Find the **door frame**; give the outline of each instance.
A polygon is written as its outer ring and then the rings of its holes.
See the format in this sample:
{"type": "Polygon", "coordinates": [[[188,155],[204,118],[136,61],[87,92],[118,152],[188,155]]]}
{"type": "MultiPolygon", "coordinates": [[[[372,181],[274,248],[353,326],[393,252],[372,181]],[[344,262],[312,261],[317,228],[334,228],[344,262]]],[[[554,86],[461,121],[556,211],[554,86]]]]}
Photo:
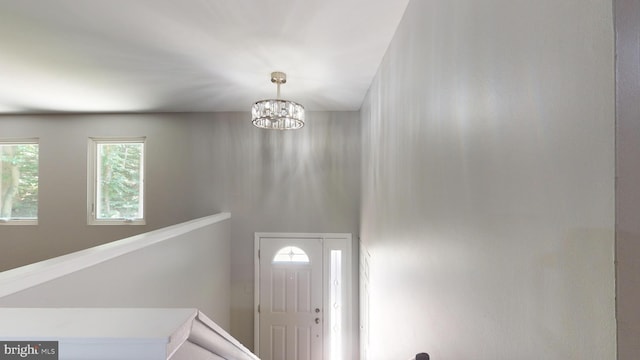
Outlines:
{"type": "Polygon", "coordinates": [[[330,328],[328,319],[326,315],[330,305],[330,292],[331,250],[342,250],[342,276],[344,287],[343,309],[342,318],[343,325],[342,346],[343,358],[347,360],[352,353],[353,331],[353,292],[352,288],[353,278],[353,265],[352,234],[348,233],[286,233],[256,232],[254,238],[254,350],[257,355],[260,351],[259,345],[260,315],[259,311],[260,295],[260,266],[259,261],[260,239],[276,238],[280,239],[313,240],[321,239],[322,244],[323,306],[323,332],[323,357],[327,360],[326,354],[330,354],[330,328]]]}

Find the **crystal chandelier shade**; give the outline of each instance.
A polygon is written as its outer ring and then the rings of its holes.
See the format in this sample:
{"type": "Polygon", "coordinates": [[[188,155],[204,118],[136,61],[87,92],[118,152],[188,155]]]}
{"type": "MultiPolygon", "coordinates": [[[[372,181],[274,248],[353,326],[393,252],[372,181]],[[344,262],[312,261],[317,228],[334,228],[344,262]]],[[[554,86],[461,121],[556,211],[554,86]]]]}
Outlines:
{"type": "Polygon", "coordinates": [[[289,101],[276,99],[257,101],[252,107],[252,121],[255,126],[267,129],[277,129],[281,130],[288,129],[298,129],[304,126],[304,107],[297,103],[289,101]]]}
{"type": "Polygon", "coordinates": [[[292,129],[298,129],[303,127],[305,122],[305,112],[303,106],[295,102],[280,99],[280,85],[286,83],[286,74],[279,72],[273,72],[271,75],[271,81],[277,84],[277,99],[270,99],[258,101],[252,105],[252,123],[257,127],[265,129],[285,130],[292,129]]]}

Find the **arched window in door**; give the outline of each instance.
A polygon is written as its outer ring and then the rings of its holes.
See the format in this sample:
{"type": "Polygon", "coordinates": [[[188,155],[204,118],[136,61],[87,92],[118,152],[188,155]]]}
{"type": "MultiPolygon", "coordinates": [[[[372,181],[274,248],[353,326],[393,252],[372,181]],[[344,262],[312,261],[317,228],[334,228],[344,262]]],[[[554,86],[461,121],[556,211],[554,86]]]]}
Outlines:
{"type": "Polygon", "coordinates": [[[309,263],[310,261],[308,255],[301,249],[297,247],[293,246],[288,246],[279,250],[274,257],[272,263],[309,263]]]}

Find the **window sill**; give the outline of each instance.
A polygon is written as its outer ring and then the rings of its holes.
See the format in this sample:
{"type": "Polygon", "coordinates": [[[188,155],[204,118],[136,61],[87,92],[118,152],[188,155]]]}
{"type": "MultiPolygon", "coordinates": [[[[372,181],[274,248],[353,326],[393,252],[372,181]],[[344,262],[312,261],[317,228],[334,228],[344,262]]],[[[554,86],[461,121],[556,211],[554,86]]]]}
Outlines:
{"type": "Polygon", "coordinates": [[[38,220],[36,219],[6,219],[0,218],[0,226],[31,226],[38,225],[38,220]]]}
{"type": "Polygon", "coordinates": [[[128,220],[122,219],[96,220],[98,219],[89,219],[88,224],[89,225],[118,225],[123,226],[134,225],[146,225],[146,221],[143,219],[128,220]]]}

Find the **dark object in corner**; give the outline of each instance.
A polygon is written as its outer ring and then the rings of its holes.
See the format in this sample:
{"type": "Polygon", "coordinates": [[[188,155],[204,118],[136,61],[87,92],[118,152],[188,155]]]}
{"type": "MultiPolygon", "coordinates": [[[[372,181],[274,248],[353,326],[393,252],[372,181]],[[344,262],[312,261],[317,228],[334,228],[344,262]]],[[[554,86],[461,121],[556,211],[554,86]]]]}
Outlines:
{"type": "Polygon", "coordinates": [[[430,360],[430,356],[426,353],[418,353],[420,354],[416,354],[415,360],[430,360]]]}

